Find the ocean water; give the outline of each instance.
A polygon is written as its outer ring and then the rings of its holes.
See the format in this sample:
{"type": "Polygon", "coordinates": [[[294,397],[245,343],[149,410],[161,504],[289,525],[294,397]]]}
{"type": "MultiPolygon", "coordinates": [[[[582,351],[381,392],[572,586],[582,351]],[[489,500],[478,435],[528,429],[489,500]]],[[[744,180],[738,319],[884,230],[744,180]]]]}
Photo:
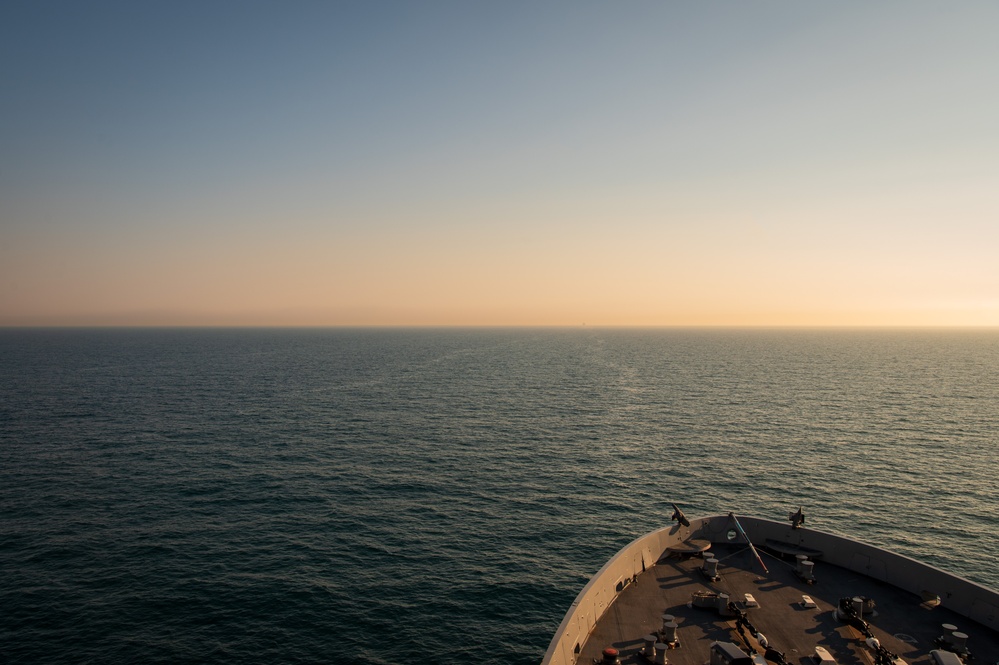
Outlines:
{"type": "Polygon", "coordinates": [[[803,505],[811,527],[853,535],[998,588],[999,331],[837,331],[619,330],[581,328],[553,330],[0,330],[0,661],[12,663],[537,663],[573,598],[594,571],[629,540],[668,522],[673,500],[692,515],[732,511],[780,519],[803,505]]]}

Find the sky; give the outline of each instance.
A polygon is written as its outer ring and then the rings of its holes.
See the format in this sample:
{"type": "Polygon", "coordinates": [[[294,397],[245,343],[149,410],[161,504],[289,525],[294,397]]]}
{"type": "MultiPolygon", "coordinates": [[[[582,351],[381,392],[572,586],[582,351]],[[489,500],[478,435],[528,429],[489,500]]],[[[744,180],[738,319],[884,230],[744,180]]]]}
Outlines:
{"type": "Polygon", "coordinates": [[[999,326],[999,2],[879,2],[405,2],[231,1],[71,2],[8,0],[0,4],[0,326],[581,326],[999,326]]]}

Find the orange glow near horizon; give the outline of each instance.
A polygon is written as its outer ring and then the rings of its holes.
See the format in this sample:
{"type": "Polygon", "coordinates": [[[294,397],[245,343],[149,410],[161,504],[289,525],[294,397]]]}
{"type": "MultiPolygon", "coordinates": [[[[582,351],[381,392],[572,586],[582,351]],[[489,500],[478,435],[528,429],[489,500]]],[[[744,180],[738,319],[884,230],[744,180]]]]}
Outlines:
{"type": "Polygon", "coordinates": [[[499,232],[493,226],[481,231],[405,226],[384,238],[379,232],[355,233],[348,243],[332,232],[315,232],[308,238],[246,234],[229,237],[203,232],[180,238],[161,231],[123,248],[106,237],[95,239],[71,234],[39,244],[35,251],[0,251],[6,270],[18,277],[5,292],[0,325],[275,326],[687,326],[999,326],[998,278],[977,261],[941,260],[944,245],[910,246],[905,255],[882,255],[883,245],[850,247],[841,240],[760,236],[731,230],[727,239],[703,221],[664,228],[643,221],[640,235],[613,234],[594,224],[574,231],[550,227],[499,232]]]}

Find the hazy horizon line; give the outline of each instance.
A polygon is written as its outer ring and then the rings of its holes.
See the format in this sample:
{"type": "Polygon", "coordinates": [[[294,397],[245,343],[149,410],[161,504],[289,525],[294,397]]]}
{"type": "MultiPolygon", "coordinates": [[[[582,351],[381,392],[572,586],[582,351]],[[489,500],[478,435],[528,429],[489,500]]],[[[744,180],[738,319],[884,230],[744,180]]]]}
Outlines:
{"type": "Polygon", "coordinates": [[[923,324],[919,325],[865,324],[639,324],[415,324],[313,324],[291,325],[189,324],[19,324],[10,325],[0,324],[0,330],[58,330],[142,329],[155,330],[159,329],[284,330],[374,329],[560,329],[664,329],[765,330],[994,330],[999,331],[999,325],[989,324],[923,324]]]}

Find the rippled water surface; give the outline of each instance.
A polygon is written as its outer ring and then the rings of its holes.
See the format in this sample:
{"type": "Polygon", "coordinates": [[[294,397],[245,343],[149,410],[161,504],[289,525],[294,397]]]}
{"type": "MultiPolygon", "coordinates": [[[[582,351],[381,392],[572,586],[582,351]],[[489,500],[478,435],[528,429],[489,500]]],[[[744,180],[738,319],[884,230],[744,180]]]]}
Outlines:
{"type": "Polygon", "coordinates": [[[813,527],[858,536],[997,588],[999,394],[999,332],[574,330],[5,330],[0,338],[0,660],[15,663],[202,662],[536,663],[581,585],[622,545],[669,520],[668,500],[680,503],[690,515],[732,511],[780,519],[800,503],[813,527]]]}

